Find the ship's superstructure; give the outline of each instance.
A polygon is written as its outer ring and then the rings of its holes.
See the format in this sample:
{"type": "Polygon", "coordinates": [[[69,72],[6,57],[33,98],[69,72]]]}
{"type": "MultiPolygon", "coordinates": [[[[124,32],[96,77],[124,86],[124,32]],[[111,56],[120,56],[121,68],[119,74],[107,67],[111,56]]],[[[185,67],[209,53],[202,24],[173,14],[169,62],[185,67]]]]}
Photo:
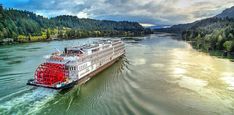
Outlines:
{"type": "Polygon", "coordinates": [[[56,89],[62,89],[70,87],[77,83],[85,80],[86,81],[99,72],[103,70],[114,63],[117,60],[125,53],[124,42],[120,40],[102,40],[95,43],[76,47],[66,47],[63,52],[56,52],[51,54],[46,60],[46,61],[37,68],[34,77],[34,79],[28,81],[27,85],[31,85],[44,87],[56,89]]]}

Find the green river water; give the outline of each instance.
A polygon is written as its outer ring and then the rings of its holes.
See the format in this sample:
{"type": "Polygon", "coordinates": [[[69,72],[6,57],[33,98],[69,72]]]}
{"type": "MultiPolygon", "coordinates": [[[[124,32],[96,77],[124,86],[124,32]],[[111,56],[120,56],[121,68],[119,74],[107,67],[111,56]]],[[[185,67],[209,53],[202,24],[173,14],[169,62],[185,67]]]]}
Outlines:
{"type": "Polygon", "coordinates": [[[42,88],[37,88],[25,85],[28,79],[33,78],[35,70],[39,64],[43,62],[43,57],[51,53],[57,49],[61,50],[67,46],[72,46],[81,45],[95,41],[102,38],[92,38],[72,40],[31,43],[0,47],[0,114],[14,114],[18,115],[35,114],[62,115],[66,114],[73,115],[160,115],[234,115],[234,63],[226,59],[220,59],[195,50],[186,42],[172,39],[174,36],[167,34],[156,34],[151,36],[142,37],[143,40],[136,43],[126,42],[126,53],[124,57],[107,69],[97,75],[82,86],[76,86],[69,91],[63,92],[42,88]]]}

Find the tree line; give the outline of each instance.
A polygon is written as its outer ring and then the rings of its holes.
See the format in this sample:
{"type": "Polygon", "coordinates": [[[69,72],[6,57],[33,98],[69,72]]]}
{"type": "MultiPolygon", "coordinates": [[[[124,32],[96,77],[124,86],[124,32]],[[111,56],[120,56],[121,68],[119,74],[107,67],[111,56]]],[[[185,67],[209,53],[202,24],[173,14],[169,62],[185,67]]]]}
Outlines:
{"type": "Polygon", "coordinates": [[[152,33],[151,30],[143,28],[139,23],[135,22],[122,21],[118,22],[116,21],[102,20],[86,19],[82,19],[75,16],[64,15],[51,18],[47,18],[36,14],[32,12],[14,9],[10,8],[5,10],[1,4],[0,6],[0,40],[7,38],[11,38],[18,42],[26,42],[31,41],[46,40],[54,38],[62,38],[66,39],[73,38],[90,37],[113,36],[137,36],[152,33]]]}
{"type": "Polygon", "coordinates": [[[182,39],[187,41],[191,41],[194,47],[199,49],[203,49],[208,51],[215,50],[223,50],[229,52],[234,52],[234,19],[230,18],[221,18],[213,17],[215,18],[211,18],[207,19],[197,22],[189,29],[182,32],[182,39]]]}

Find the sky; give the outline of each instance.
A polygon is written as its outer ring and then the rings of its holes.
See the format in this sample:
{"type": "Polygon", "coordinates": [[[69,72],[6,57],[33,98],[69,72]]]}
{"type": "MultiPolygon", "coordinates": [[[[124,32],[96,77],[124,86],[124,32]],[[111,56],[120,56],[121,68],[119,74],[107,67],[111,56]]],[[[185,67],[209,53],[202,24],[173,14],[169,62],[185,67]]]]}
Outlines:
{"type": "Polygon", "coordinates": [[[13,8],[35,12],[36,14],[41,15],[47,17],[52,17],[60,15],[74,15],[80,18],[89,18],[105,20],[126,21],[135,21],[140,23],[145,26],[160,25],[171,25],[185,23],[189,23],[198,20],[214,16],[220,13],[225,9],[234,6],[234,0],[0,0],[0,3],[6,8],[13,8]]]}

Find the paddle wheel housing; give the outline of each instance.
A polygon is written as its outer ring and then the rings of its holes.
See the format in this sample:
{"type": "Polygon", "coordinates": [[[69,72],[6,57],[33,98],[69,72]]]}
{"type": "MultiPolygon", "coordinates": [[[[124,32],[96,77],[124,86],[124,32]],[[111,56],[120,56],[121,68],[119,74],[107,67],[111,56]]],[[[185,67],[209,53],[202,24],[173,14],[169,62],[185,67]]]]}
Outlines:
{"type": "Polygon", "coordinates": [[[35,80],[37,84],[41,84],[51,86],[57,83],[61,83],[65,81],[66,81],[67,75],[68,77],[68,72],[65,68],[65,65],[64,64],[50,63],[46,62],[48,63],[44,63],[39,66],[36,70],[35,75],[35,80]]]}

